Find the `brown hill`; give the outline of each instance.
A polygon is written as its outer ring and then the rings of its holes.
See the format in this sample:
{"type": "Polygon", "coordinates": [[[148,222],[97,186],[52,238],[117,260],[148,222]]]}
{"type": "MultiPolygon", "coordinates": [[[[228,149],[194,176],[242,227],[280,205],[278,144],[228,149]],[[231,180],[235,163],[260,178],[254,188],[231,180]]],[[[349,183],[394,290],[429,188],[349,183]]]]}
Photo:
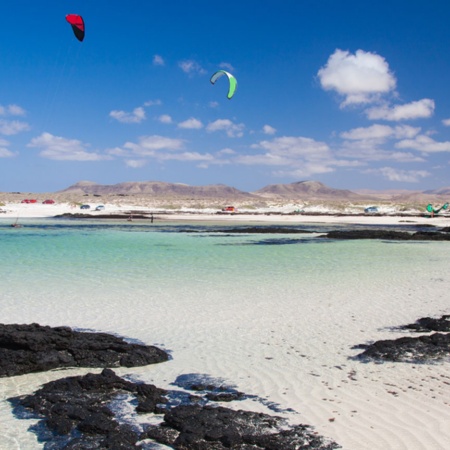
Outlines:
{"type": "Polygon", "coordinates": [[[368,196],[363,196],[349,190],[334,189],[327,186],[322,183],[315,181],[302,181],[288,184],[277,184],[269,185],[253,193],[268,198],[274,198],[298,200],[324,200],[329,201],[333,200],[338,201],[362,201],[368,196]]]}
{"type": "Polygon", "coordinates": [[[149,182],[125,182],[112,185],[101,185],[96,183],[85,181],[77,183],[59,193],[87,195],[85,194],[98,195],[120,195],[124,196],[135,195],[150,196],[160,198],[183,198],[224,199],[251,199],[256,197],[252,194],[224,185],[191,186],[184,184],[147,181],[149,182]]]}

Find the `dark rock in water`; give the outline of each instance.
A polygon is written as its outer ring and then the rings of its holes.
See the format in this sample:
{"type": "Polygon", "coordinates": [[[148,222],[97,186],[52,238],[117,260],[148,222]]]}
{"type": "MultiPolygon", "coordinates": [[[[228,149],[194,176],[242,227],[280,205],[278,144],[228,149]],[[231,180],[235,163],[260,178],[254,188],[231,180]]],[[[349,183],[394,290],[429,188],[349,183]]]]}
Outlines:
{"type": "Polygon", "coordinates": [[[306,230],[295,228],[285,227],[263,226],[257,227],[247,227],[229,228],[223,229],[213,230],[214,232],[239,234],[243,233],[252,234],[304,234],[313,233],[313,231],[306,230]]]}
{"type": "Polygon", "coordinates": [[[40,440],[49,442],[45,448],[58,449],[130,449],[141,448],[136,445],[141,431],[126,423],[121,423],[115,416],[109,405],[120,395],[132,395],[137,401],[136,411],[156,413],[161,413],[163,404],[168,400],[164,397],[167,392],[152,385],[132,383],[119,377],[110,369],[104,369],[101,374],[88,374],[84,376],[69,377],[54,381],[46,384],[34,394],[9,400],[14,406],[14,411],[19,417],[24,410],[35,417],[42,418],[45,426],[51,433],[46,436],[39,436],[40,440]]]}
{"type": "Polygon", "coordinates": [[[419,332],[428,332],[432,331],[445,332],[450,332],[450,315],[444,315],[440,318],[432,318],[428,317],[422,318],[416,321],[416,323],[403,326],[399,328],[419,332]]]}
{"type": "Polygon", "coordinates": [[[164,415],[164,423],[160,426],[149,426],[140,439],[151,438],[175,449],[222,450],[229,448],[243,450],[269,450],[316,449],[329,450],[340,448],[336,443],[328,441],[314,433],[310,427],[303,425],[288,428],[282,418],[265,414],[219,407],[192,405],[176,406],[164,415]]]}
{"type": "Polygon", "coordinates": [[[0,324],[0,377],[20,375],[28,373],[45,371],[58,368],[71,367],[133,367],[162,362],[168,360],[168,354],[156,347],[127,343],[121,338],[105,333],[77,332],[68,327],[57,327],[41,326],[37,324],[23,325],[12,324],[8,325],[0,324]]]}
{"type": "Polygon", "coordinates": [[[420,231],[413,233],[392,230],[366,229],[362,230],[336,230],[328,232],[323,238],[336,239],[372,239],[395,240],[406,240],[445,241],[450,240],[450,234],[438,232],[428,232],[420,231]]]}
{"type": "MultiPolygon", "coordinates": [[[[13,406],[15,415],[20,418],[41,418],[39,422],[31,427],[46,450],[89,449],[141,449],[141,441],[149,439],[176,449],[223,450],[228,448],[243,450],[288,450],[295,449],[314,450],[330,450],[340,448],[337,444],[318,435],[311,427],[304,425],[291,426],[281,417],[208,405],[201,405],[195,400],[190,404],[171,403],[173,392],[160,389],[152,385],[135,383],[120,378],[110,369],[105,369],[99,374],[69,377],[47,383],[33,394],[9,399],[13,406]],[[138,421],[133,419],[134,411],[155,414],[164,414],[164,421],[158,425],[143,422],[142,418],[138,421]],[[121,411],[125,402],[129,413],[125,418],[121,411]]],[[[214,386],[204,386],[208,392],[214,386]]]]}
{"type": "Polygon", "coordinates": [[[365,351],[356,357],[360,359],[368,359],[397,362],[430,362],[445,359],[450,356],[450,334],[434,333],[434,334],[417,337],[404,337],[393,340],[381,340],[367,346],[365,351]]]}

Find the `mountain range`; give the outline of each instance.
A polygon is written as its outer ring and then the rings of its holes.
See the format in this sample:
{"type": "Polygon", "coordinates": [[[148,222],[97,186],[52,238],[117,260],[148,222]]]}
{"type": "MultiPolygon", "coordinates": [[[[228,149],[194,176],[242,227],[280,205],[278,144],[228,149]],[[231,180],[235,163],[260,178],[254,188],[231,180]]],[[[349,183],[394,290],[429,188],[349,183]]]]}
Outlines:
{"type": "Polygon", "coordinates": [[[256,200],[331,201],[348,201],[352,202],[375,201],[394,201],[399,203],[411,202],[418,203],[449,200],[450,194],[450,187],[443,187],[438,189],[424,191],[390,190],[381,191],[365,190],[354,191],[342,189],[335,189],[317,181],[302,181],[285,184],[274,184],[266,186],[253,192],[245,192],[229,186],[220,184],[201,186],[193,186],[184,184],[152,181],[140,182],[125,182],[112,185],[103,185],[88,181],[81,181],[59,192],[63,194],[106,196],[104,195],[123,196],[151,196],[155,198],[190,199],[203,199],[252,200],[256,200]]]}

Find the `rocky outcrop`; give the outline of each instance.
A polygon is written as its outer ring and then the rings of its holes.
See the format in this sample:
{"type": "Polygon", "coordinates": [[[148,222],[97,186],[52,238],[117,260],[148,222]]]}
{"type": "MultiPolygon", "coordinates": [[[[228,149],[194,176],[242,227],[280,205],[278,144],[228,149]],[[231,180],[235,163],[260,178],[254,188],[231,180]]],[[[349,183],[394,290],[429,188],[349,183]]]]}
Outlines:
{"type": "Polygon", "coordinates": [[[359,359],[366,359],[397,362],[414,362],[427,363],[442,360],[449,360],[450,354],[450,321],[450,315],[444,315],[439,318],[433,318],[427,317],[418,319],[414,324],[409,324],[394,328],[394,330],[405,330],[413,332],[434,333],[413,337],[407,336],[392,340],[380,340],[368,345],[364,344],[353,347],[364,349],[364,352],[355,357],[359,359]]]}
{"type": "Polygon", "coordinates": [[[400,329],[409,330],[417,332],[429,332],[433,331],[442,332],[450,332],[450,315],[444,315],[439,318],[433,318],[427,317],[419,319],[413,324],[404,325],[400,327],[400,329]]]}
{"type": "Polygon", "coordinates": [[[412,233],[401,231],[373,229],[364,229],[362,230],[336,230],[328,232],[328,233],[322,237],[330,239],[371,239],[394,240],[408,240],[443,241],[450,241],[450,234],[436,231],[425,232],[423,231],[419,231],[412,233]]]}
{"type": "Polygon", "coordinates": [[[381,340],[369,345],[361,345],[356,348],[365,348],[364,352],[357,356],[360,359],[367,359],[397,362],[429,362],[441,360],[450,357],[450,334],[434,333],[435,334],[417,337],[404,337],[393,340],[381,340]]]}
{"type": "Polygon", "coordinates": [[[160,426],[149,426],[142,437],[149,437],[173,448],[181,450],[188,449],[221,450],[229,449],[256,450],[271,449],[284,450],[300,449],[309,450],[315,449],[328,450],[340,448],[336,443],[329,441],[314,433],[311,427],[303,425],[288,427],[282,418],[261,413],[239,410],[234,410],[223,407],[219,407],[192,405],[182,405],[172,409],[164,415],[164,423],[160,426]]]}
{"type": "MultiPolygon", "coordinates": [[[[283,418],[265,414],[210,405],[199,405],[197,396],[190,404],[183,404],[171,407],[167,399],[169,392],[148,384],[130,382],[118,377],[111,369],[105,369],[99,374],[63,378],[46,384],[34,394],[11,399],[16,415],[23,416],[25,412],[30,416],[41,419],[41,425],[34,428],[39,435],[39,440],[47,443],[44,448],[59,449],[133,449],[142,448],[140,442],[150,439],[175,449],[223,450],[227,449],[254,450],[281,450],[304,449],[330,450],[340,448],[337,444],[318,435],[311,427],[304,425],[289,426],[283,418]],[[127,420],[117,416],[121,409],[117,406],[119,397],[132,397],[128,401],[128,409],[135,405],[135,411],[128,413],[164,414],[164,421],[158,425],[127,420]]],[[[202,390],[213,386],[198,386],[202,390]]]]}
{"type": "Polygon", "coordinates": [[[46,384],[34,394],[10,400],[14,407],[15,414],[20,416],[23,411],[43,420],[44,430],[40,430],[40,440],[47,441],[51,449],[130,449],[141,448],[136,445],[139,439],[139,430],[115,417],[110,404],[119,396],[132,396],[137,404],[136,413],[162,413],[161,405],[167,401],[164,396],[167,392],[149,384],[139,384],[127,381],[119,377],[111,369],[105,369],[99,374],[88,374],[84,376],[69,377],[54,381],[46,384]]]}
{"type": "Polygon", "coordinates": [[[25,325],[11,324],[0,324],[0,377],[20,375],[28,373],[45,371],[53,369],[68,367],[133,367],[162,362],[169,359],[168,354],[157,347],[128,343],[121,338],[104,333],[77,332],[68,327],[57,327],[53,328],[36,324],[25,325]]]}

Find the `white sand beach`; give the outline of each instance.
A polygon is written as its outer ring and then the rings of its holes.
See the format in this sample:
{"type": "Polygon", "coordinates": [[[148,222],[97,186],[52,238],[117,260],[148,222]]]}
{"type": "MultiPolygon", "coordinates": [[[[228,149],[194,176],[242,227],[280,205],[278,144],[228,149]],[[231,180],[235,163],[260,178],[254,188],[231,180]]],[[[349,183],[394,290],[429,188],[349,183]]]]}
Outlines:
{"type": "MultiPolygon", "coordinates": [[[[198,284],[200,291],[192,289],[185,293],[189,307],[181,305],[161,291],[164,302],[160,309],[139,310],[136,302],[131,301],[119,316],[104,303],[87,316],[82,302],[70,305],[70,322],[88,328],[117,333],[171,349],[175,359],[158,366],[115,370],[120,375],[129,374],[163,388],[169,388],[172,381],[186,371],[209,374],[236,382],[238,389],[291,409],[295,412],[283,412],[290,421],[312,425],[319,434],[334,440],[347,450],[446,450],[450,441],[450,376],[449,361],[433,364],[389,363],[362,363],[347,358],[360,352],[350,349],[355,344],[404,336],[406,332],[392,331],[387,328],[414,322],[422,316],[450,314],[448,265],[442,264],[450,245],[444,242],[435,256],[433,279],[438,281],[429,283],[417,263],[414,284],[410,284],[411,275],[388,273],[367,279],[364,286],[344,286],[332,273],[326,285],[316,287],[321,303],[314,308],[305,303],[307,287],[285,286],[281,298],[279,292],[256,292],[239,285],[239,296],[234,299],[232,283],[227,290],[217,286],[198,284]],[[145,316],[150,314],[161,325],[148,328],[145,316]],[[218,318],[216,314],[217,304],[227,304],[218,318]],[[262,315],[255,321],[255,304],[262,315]]],[[[449,217],[348,216],[323,216],[271,214],[225,215],[176,211],[170,214],[154,214],[161,220],[201,220],[230,222],[337,223],[354,223],[371,225],[418,224],[450,226],[449,217]]],[[[67,323],[67,310],[57,309],[57,296],[46,305],[35,305],[20,309],[13,302],[13,293],[5,293],[6,304],[2,316],[9,322],[36,322],[55,326],[67,323]]],[[[10,408],[0,409],[0,449],[38,449],[34,435],[26,432],[31,422],[13,418],[10,408]]],[[[43,383],[60,377],[97,370],[76,369],[0,379],[1,400],[14,396],[31,393],[43,383]]],[[[6,204],[1,219],[41,218],[80,211],[69,204],[6,204]]],[[[105,204],[105,211],[91,211],[92,215],[137,210],[143,211],[143,206],[105,204]]],[[[249,400],[234,407],[271,413],[263,404],[249,400]]],[[[74,298],[82,298],[88,287],[80,286],[73,291],[74,298]]],[[[157,209],[148,208],[149,214],[157,209]]],[[[97,290],[100,299],[103,291],[97,290]]]]}
{"type": "Polygon", "coordinates": [[[66,214],[89,214],[94,218],[101,215],[125,214],[131,212],[138,214],[151,215],[160,220],[183,221],[238,222],[284,222],[293,224],[298,223],[329,223],[379,225],[414,224],[441,227],[450,226],[450,213],[445,212],[430,218],[416,210],[406,213],[397,213],[394,207],[380,208],[380,214],[362,214],[363,209],[361,206],[350,208],[348,213],[336,212],[326,206],[318,205],[309,207],[306,214],[292,214],[297,209],[295,204],[279,204],[271,207],[247,209],[239,208],[237,213],[224,213],[218,208],[205,207],[201,208],[183,206],[183,201],[169,210],[160,205],[165,202],[146,202],[137,204],[129,203],[120,204],[114,203],[87,203],[91,209],[81,210],[79,206],[69,202],[50,204],[34,203],[30,204],[9,202],[0,207],[0,218],[10,218],[14,220],[24,218],[48,218],[66,214]],[[99,205],[103,205],[104,209],[97,211],[96,209],[99,205]]]}

